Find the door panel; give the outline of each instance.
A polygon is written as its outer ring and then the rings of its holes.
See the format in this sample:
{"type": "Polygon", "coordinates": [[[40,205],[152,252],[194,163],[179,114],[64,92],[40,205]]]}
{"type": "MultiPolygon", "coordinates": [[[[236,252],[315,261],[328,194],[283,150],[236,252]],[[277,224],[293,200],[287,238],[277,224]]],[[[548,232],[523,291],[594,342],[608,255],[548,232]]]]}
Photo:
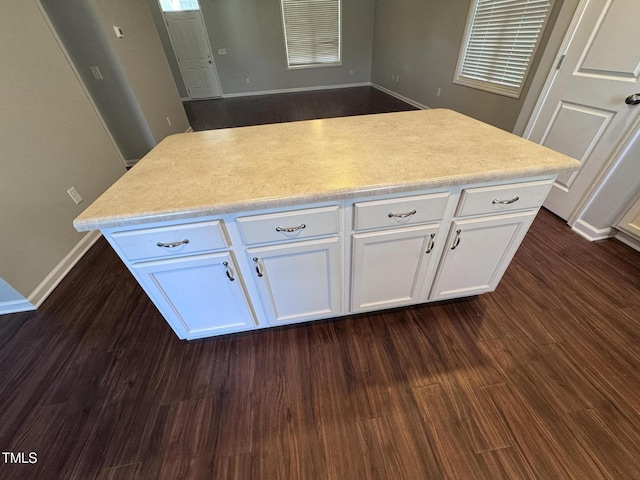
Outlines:
{"type": "Polygon", "coordinates": [[[577,26],[574,32],[570,31],[563,47],[565,57],[561,67],[550,74],[550,87],[541,97],[541,101],[525,133],[525,137],[573,157],[581,162],[580,169],[573,174],[559,176],[544,205],[559,216],[571,221],[596,184],[600,181],[614,157],[616,150],[634,127],[640,114],[640,106],[625,105],[625,98],[640,91],[640,30],[631,12],[637,10],[637,0],[582,0],[577,12],[577,26]]]}
{"type": "Polygon", "coordinates": [[[192,99],[217,97],[222,96],[210,46],[200,11],[186,11],[184,12],[165,12],[164,16],[167,24],[168,31],[186,87],[192,99]]]}

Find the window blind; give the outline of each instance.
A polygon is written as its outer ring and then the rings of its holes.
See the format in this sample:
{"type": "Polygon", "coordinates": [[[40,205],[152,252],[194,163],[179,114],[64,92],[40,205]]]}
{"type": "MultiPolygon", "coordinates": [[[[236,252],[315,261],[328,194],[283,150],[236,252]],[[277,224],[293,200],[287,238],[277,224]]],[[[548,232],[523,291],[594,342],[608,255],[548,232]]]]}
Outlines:
{"type": "Polygon", "coordinates": [[[474,0],[471,11],[454,82],[518,98],[521,91],[544,26],[550,10],[551,0],[474,0]]]}
{"type": "Polygon", "coordinates": [[[281,0],[285,42],[288,64],[288,68],[293,68],[339,64],[341,47],[340,34],[340,0],[281,0]]]}

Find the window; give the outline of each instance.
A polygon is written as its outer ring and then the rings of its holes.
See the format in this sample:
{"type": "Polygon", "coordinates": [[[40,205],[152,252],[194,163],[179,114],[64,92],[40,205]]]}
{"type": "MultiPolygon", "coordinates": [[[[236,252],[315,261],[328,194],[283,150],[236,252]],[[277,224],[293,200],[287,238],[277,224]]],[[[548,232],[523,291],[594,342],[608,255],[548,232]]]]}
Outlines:
{"type": "Polygon", "coordinates": [[[163,12],[169,12],[188,11],[199,10],[198,0],[160,0],[160,4],[163,12]]]}
{"type": "Polygon", "coordinates": [[[288,64],[288,68],[302,68],[322,66],[340,65],[341,59],[341,45],[340,24],[341,0],[281,0],[281,4],[284,32],[284,37],[288,64]]]}
{"type": "Polygon", "coordinates": [[[544,26],[550,11],[551,0],[473,0],[454,80],[455,83],[515,98],[519,97],[544,26]]]}

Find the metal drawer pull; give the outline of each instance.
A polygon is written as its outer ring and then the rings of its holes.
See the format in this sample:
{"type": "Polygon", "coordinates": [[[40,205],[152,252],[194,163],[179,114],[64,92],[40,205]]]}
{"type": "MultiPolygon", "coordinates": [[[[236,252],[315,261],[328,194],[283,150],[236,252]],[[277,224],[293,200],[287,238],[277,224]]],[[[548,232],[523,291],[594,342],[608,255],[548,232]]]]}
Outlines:
{"type": "Polygon", "coordinates": [[[300,224],[299,226],[295,227],[284,228],[279,226],[274,229],[278,232],[281,232],[292,233],[302,229],[306,228],[306,224],[300,224]]]}
{"type": "Polygon", "coordinates": [[[407,213],[401,213],[397,214],[392,212],[388,214],[388,217],[393,218],[406,218],[413,215],[417,213],[418,212],[414,209],[407,213]]]}
{"type": "Polygon", "coordinates": [[[517,196],[509,200],[503,200],[495,199],[491,202],[494,204],[503,204],[505,205],[514,203],[518,201],[519,200],[519,196],[517,196]]]}
{"type": "Polygon", "coordinates": [[[226,274],[230,281],[234,281],[235,279],[233,273],[233,271],[229,265],[230,264],[226,261],[224,261],[223,264],[226,268],[226,274]]]}
{"type": "Polygon", "coordinates": [[[436,235],[437,234],[433,233],[430,236],[429,243],[427,247],[426,254],[429,254],[432,250],[434,246],[434,239],[436,235]]]}
{"type": "Polygon", "coordinates": [[[256,266],[256,270],[258,277],[262,277],[263,275],[262,271],[261,270],[259,260],[257,257],[253,257],[252,261],[253,260],[255,262],[256,266]]]}
{"type": "Polygon", "coordinates": [[[183,239],[185,240],[174,242],[168,243],[158,242],[157,245],[158,247],[167,248],[173,248],[177,247],[181,245],[190,243],[188,239],[183,239]]]}
{"type": "Polygon", "coordinates": [[[456,232],[456,236],[455,236],[453,244],[451,248],[451,250],[453,250],[458,246],[460,242],[460,237],[461,231],[459,228],[456,232]]]}

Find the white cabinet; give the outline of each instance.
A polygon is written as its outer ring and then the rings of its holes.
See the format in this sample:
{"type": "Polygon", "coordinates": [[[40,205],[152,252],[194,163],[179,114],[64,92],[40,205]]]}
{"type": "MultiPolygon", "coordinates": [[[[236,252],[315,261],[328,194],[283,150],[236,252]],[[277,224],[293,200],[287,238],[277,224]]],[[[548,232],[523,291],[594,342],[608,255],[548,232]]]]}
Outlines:
{"type": "Polygon", "coordinates": [[[351,306],[353,312],[357,312],[401,306],[426,301],[427,290],[423,288],[429,267],[437,253],[434,250],[439,224],[363,233],[353,234],[351,306]]]}
{"type": "Polygon", "coordinates": [[[146,291],[180,338],[195,338],[239,331],[254,328],[256,324],[244,290],[241,277],[230,252],[222,252],[152,261],[133,265],[132,270],[146,291]]]}
{"type": "Polygon", "coordinates": [[[247,250],[261,301],[270,324],[275,325],[335,316],[341,314],[341,296],[340,241],[339,236],[319,239],[252,248],[247,250]]]}
{"type": "Polygon", "coordinates": [[[466,219],[458,219],[453,221],[430,299],[439,300],[481,294],[495,289],[536,215],[538,210],[513,213],[466,219]]]}
{"type": "Polygon", "coordinates": [[[616,226],[618,230],[616,237],[628,245],[640,251],[640,197],[631,206],[620,221],[616,226]]]}

